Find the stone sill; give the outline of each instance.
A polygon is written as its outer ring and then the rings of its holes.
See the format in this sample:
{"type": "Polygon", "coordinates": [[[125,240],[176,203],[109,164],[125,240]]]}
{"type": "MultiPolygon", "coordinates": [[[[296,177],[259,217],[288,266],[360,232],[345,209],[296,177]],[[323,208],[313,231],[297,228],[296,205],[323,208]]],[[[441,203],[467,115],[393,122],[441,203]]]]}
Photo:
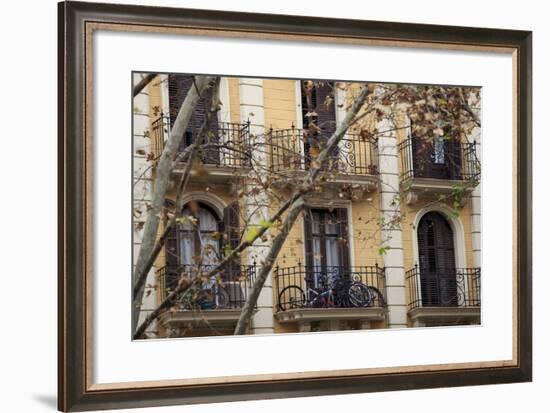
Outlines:
{"type": "Polygon", "coordinates": [[[409,317],[414,321],[426,322],[441,321],[456,321],[463,320],[471,322],[480,322],[480,307],[418,307],[408,311],[409,317]]]}
{"type": "MultiPolygon", "coordinates": [[[[198,181],[221,182],[229,180],[233,178],[238,178],[244,176],[249,172],[249,168],[245,167],[226,167],[204,164],[203,165],[206,173],[199,176],[192,172],[190,176],[190,181],[198,181]]],[[[173,169],[173,174],[177,176],[181,175],[184,171],[185,164],[179,164],[173,169]]]]}
{"type": "Polygon", "coordinates": [[[168,311],[159,318],[160,322],[163,326],[172,328],[179,327],[185,324],[194,323],[206,323],[219,326],[226,325],[232,325],[236,324],[241,313],[241,309],[221,309],[219,310],[205,310],[199,311],[183,310],[179,310],[173,313],[168,311]]]}
{"type": "Polygon", "coordinates": [[[367,308],[311,308],[295,309],[279,312],[275,314],[275,318],[281,323],[305,323],[321,321],[340,320],[348,320],[377,321],[384,320],[386,316],[387,310],[381,307],[371,307],[367,308]]]}

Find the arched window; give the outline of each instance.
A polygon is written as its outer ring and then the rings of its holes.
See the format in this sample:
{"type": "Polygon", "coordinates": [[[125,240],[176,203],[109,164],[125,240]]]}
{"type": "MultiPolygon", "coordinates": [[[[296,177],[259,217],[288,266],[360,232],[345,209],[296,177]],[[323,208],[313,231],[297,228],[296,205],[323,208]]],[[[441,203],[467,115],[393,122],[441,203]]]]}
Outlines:
{"type": "Polygon", "coordinates": [[[191,265],[197,262],[199,255],[203,253],[202,262],[203,265],[210,265],[216,263],[218,260],[220,249],[220,244],[219,219],[215,216],[214,212],[205,206],[197,203],[195,208],[185,208],[181,215],[181,220],[178,226],[178,242],[180,262],[185,265],[191,265]]]}
{"type": "MultiPolygon", "coordinates": [[[[178,223],[168,235],[165,247],[165,260],[169,270],[174,270],[183,265],[192,265],[197,263],[196,258],[200,252],[206,250],[202,263],[204,265],[214,264],[229,250],[236,248],[240,241],[239,204],[235,201],[222,208],[220,212],[208,203],[199,201],[190,201],[178,215],[178,223]]],[[[232,261],[226,267],[225,273],[238,276],[238,263],[232,261]]]]}
{"type": "Polygon", "coordinates": [[[425,214],[420,220],[417,233],[418,241],[418,250],[420,277],[420,285],[423,306],[450,306],[457,305],[457,286],[455,256],[454,239],[453,231],[447,219],[439,212],[432,211],[425,214]]]}
{"type": "Polygon", "coordinates": [[[221,233],[223,225],[222,221],[212,209],[205,204],[193,201],[186,206],[178,216],[178,222],[175,229],[171,232],[167,240],[166,259],[167,266],[180,266],[193,265],[199,262],[201,253],[202,253],[202,265],[208,265],[215,264],[218,260],[220,255],[222,238],[221,233]]]}

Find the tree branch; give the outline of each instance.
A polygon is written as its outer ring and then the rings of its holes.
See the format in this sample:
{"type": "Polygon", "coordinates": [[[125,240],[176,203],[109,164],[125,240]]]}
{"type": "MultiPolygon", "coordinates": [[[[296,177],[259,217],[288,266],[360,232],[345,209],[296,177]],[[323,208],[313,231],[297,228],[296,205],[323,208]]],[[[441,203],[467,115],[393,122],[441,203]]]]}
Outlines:
{"type": "MultiPolygon", "coordinates": [[[[132,281],[135,287],[141,279],[145,268],[150,259],[156,240],[161,210],[164,205],[166,194],[168,190],[172,168],[172,162],[177,152],[186,129],[195,107],[204,91],[208,88],[215,78],[206,76],[196,76],[195,79],[197,87],[189,90],[180,109],[176,118],[169,137],[159,160],[156,171],[155,184],[152,197],[151,206],[143,231],[143,236],[142,241],[132,281]]],[[[133,298],[132,313],[132,330],[135,330],[138,322],[139,312],[139,308],[143,299],[144,289],[144,283],[137,288],[133,298]]]]}
{"type": "Polygon", "coordinates": [[[138,84],[135,85],[133,89],[133,97],[137,96],[157,75],[156,73],[150,73],[143,77],[138,84]]]}
{"type": "Polygon", "coordinates": [[[164,246],[166,239],[176,222],[178,213],[183,208],[182,201],[184,191],[189,181],[190,174],[192,167],[195,146],[194,144],[187,147],[190,148],[189,157],[187,163],[177,187],[176,204],[174,213],[165,227],[160,237],[156,242],[154,247],[150,255],[141,270],[141,273],[136,273],[136,281],[133,288],[133,298],[135,301],[145,284],[147,276],[163,246],[164,246]]]}
{"type": "MultiPolygon", "coordinates": [[[[300,209],[294,206],[297,200],[299,206],[301,198],[313,188],[317,175],[321,169],[320,166],[327,158],[333,149],[344,136],[351,122],[362,106],[368,94],[368,88],[365,87],[360,95],[354,102],[343,121],[329,140],[325,149],[319,155],[316,160],[319,165],[311,169],[298,188],[280,207],[269,219],[270,223],[279,221],[284,213],[292,206],[293,213],[289,213],[286,218],[283,227],[290,224],[289,219],[295,214],[292,224],[293,224],[300,209]]],[[[153,312],[149,314],[139,327],[135,330],[134,339],[138,339],[142,337],[148,326],[170,306],[175,299],[187,290],[201,281],[201,277],[196,277],[191,280],[183,276],[177,286],[153,312]]],[[[268,226],[260,226],[258,230],[251,239],[242,240],[238,246],[234,249],[209,271],[202,278],[208,279],[215,275],[225,268],[227,264],[237,257],[241,252],[253,245],[256,240],[261,238],[269,228],[268,226]]],[[[253,308],[256,306],[257,296],[253,302],[249,298],[245,304],[253,308]]],[[[265,281],[260,284],[256,278],[253,289],[262,288],[265,281]]],[[[247,320],[239,321],[241,324],[245,324],[245,329],[248,324],[250,315],[247,320]]]]}
{"type": "Polygon", "coordinates": [[[326,146],[321,152],[315,160],[315,165],[304,179],[299,190],[294,193],[292,197],[292,206],[284,221],[281,232],[276,236],[264,261],[258,275],[243,307],[236,327],[234,331],[235,336],[245,334],[252,316],[261,291],[277,257],[299,213],[303,207],[303,196],[311,191],[324,162],[343,137],[359,111],[363,105],[369,93],[369,87],[364,87],[359,96],[355,99],[353,104],[342,122],[337,128],[333,135],[329,139],[326,146]]]}

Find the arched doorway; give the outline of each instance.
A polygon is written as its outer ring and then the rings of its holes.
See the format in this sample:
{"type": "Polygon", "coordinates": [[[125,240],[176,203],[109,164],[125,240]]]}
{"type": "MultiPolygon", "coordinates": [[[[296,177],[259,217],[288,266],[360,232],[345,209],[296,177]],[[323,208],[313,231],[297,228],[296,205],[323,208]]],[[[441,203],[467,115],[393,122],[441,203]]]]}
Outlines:
{"type": "Polygon", "coordinates": [[[439,212],[431,211],[422,216],[417,230],[420,279],[420,287],[423,306],[456,306],[458,301],[455,256],[455,251],[453,230],[445,217],[439,212]]]}

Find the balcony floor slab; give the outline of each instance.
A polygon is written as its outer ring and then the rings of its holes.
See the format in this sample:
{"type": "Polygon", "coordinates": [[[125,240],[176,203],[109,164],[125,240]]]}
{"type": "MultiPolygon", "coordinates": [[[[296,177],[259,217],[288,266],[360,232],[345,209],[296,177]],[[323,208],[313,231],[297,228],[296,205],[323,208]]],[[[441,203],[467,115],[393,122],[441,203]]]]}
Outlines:
{"type": "Polygon", "coordinates": [[[386,316],[387,310],[382,307],[369,307],[367,308],[301,308],[282,311],[275,314],[275,318],[281,323],[306,323],[319,321],[342,320],[348,320],[377,321],[384,320],[386,316]]]}

